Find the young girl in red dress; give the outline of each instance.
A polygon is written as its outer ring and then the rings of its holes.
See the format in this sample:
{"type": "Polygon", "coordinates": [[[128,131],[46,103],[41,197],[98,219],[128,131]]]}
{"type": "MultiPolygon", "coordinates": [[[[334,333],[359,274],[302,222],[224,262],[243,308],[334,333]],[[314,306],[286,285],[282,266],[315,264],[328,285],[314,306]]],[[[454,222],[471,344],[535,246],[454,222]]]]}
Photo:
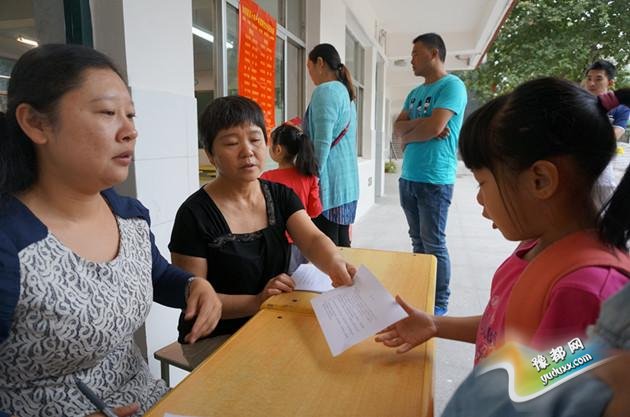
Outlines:
{"type": "MultiPolygon", "coordinates": [[[[271,134],[271,145],[269,151],[271,158],[278,163],[278,168],[264,172],[260,178],[279,183],[292,188],[302,202],[306,211],[311,218],[315,218],[321,214],[322,208],[319,196],[319,180],[317,176],[318,169],[311,140],[305,135],[301,129],[291,124],[285,123],[273,130],[271,134]]],[[[290,275],[300,264],[309,262],[295,245],[291,245],[291,259],[288,271],[290,275]]],[[[291,244],[291,236],[287,236],[291,244]]]]}

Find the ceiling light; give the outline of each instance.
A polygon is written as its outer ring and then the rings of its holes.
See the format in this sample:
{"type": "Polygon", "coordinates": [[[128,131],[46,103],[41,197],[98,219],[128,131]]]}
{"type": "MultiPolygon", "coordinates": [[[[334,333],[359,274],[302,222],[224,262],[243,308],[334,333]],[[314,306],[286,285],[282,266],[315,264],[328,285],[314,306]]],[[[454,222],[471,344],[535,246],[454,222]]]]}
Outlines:
{"type": "MultiPolygon", "coordinates": [[[[214,36],[210,33],[204,30],[194,26],[193,25],[192,30],[193,35],[197,36],[211,43],[215,42],[214,41],[214,36]]],[[[229,49],[235,48],[233,42],[227,41],[226,44],[226,48],[229,49]]]]}
{"type": "Polygon", "coordinates": [[[212,43],[214,42],[214,37],[212,34],[205,31],[194,26],[193,25],[192,30],[193,35],[195,35],[212,43]]]}
{"type": "Polygon", "coordinates": [[[39,45],[38,42],[24,37],[22,36],[20,36],[16,38],[17,41],[22,43],[36,47],[39,45]]]}
{"type": "Polygon", "coordinates": [[[10,76],[4,75],[0,75],[0,78],[5,79],[10,79],[10,76]]]}

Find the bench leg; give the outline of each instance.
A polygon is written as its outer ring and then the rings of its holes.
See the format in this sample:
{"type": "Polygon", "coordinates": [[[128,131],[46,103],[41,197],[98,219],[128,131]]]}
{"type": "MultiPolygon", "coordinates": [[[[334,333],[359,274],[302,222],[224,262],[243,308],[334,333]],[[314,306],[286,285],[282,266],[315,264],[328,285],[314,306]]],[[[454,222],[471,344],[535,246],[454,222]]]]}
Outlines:
{"type": "Polygon", "coordinates": [[[161,378],[166,382],[167,386],[171,387],[170,386],[170,382],[169,365],[166,361],[160,361],[161,371],[161,378]]]}

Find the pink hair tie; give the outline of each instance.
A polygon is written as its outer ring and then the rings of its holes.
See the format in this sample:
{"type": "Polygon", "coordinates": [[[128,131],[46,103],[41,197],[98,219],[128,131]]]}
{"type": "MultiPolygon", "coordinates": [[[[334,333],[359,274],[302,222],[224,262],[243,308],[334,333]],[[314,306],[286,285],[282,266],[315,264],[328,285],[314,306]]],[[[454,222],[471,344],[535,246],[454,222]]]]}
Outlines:
{"type": "Polygon", "coordinates": [[[604,108],[607,112],[611,110],[620,105],[620,103],[614,92],[611,91],[606,93],[598,95],[598,98],[600,103],[604,108]]]}

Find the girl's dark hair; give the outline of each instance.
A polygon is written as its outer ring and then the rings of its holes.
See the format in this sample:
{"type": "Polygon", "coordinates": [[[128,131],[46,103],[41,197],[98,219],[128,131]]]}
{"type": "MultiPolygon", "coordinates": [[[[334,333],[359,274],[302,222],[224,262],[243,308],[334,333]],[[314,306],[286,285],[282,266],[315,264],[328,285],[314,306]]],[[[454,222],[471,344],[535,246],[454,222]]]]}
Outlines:
{"type": "Polygon", "coordinates": [[[110,69],[124,79],[120,72],[109,58],[100,52],[84,46],[60,44],[47,44],[32,49],[23,54],[16,63],[11,73],[7,93],[8,99],[6,116],[0,112],[0,194],[21,192],[31,187],[37,179],[38,171],[34,144],[23,131],[16,120],[16,108],[23,103],[27,103],[54,123],[58,102],[65,94],[81,85],[85,70],[90,69],[110,69]]]}
{"type": "Polygon", "coordinates": [[[294,162],[295,166],[300,173],[307,176],[318,175],[318,168],[314,153],[314,148],[312,142],[302,130],[294,126],[285,123],[273,130],[271,134],[271,140],[273,145],[281,145],[286,151],[289,159],[294,162]]]}
{"type": "Polygon", "coordinates": [[[342,63],[338,51],[331,44],[323,43],[314,47],[309,53],[308,57],[311,62],[316,63],[318,58],[322,58],[328,67],[336,73],[338,80],[346,86],[351,101],[355,101],[356,94],[349,69],[342,63]]]}
{"type": "MultiPolygon", "coordinates": [[[[553,78],[542,78],[527,82],[516,88],[513,92],[490,101],[470,115],[463,125],[459,141],[459,148],[464,162],[469,169],[488,168],[499,181],[503,172],[519,173],[538,161],[560,156],[570,156],[576,165],[576,181],[580,181],[589,197],[594,183],[610,161],[616,149],[616,143],[612,126],[607,116],[607,111],[597,97],[569,81],[553,78]]],[[[610,201],[602,209],[599,225],[601,239],[609,245],[626,250],[630,227],[630,169],[628,169],[610,201]]],[[[630,90],[624,89],[614,93],[621,104],[630,104],[630,90]]]]}
{"type": "Polygon", "coordinates": [[[246,97],[240,96],[228,96],[215,99],[206,107],[199,120],[199,132],[204,148],[208,153],[212,154],[212,146],[215,139],[220,131],[248,123],[258,126],[262,130],[266,143],[267,135],[263,112],[259,105],[254,101],[246,97]]]}

